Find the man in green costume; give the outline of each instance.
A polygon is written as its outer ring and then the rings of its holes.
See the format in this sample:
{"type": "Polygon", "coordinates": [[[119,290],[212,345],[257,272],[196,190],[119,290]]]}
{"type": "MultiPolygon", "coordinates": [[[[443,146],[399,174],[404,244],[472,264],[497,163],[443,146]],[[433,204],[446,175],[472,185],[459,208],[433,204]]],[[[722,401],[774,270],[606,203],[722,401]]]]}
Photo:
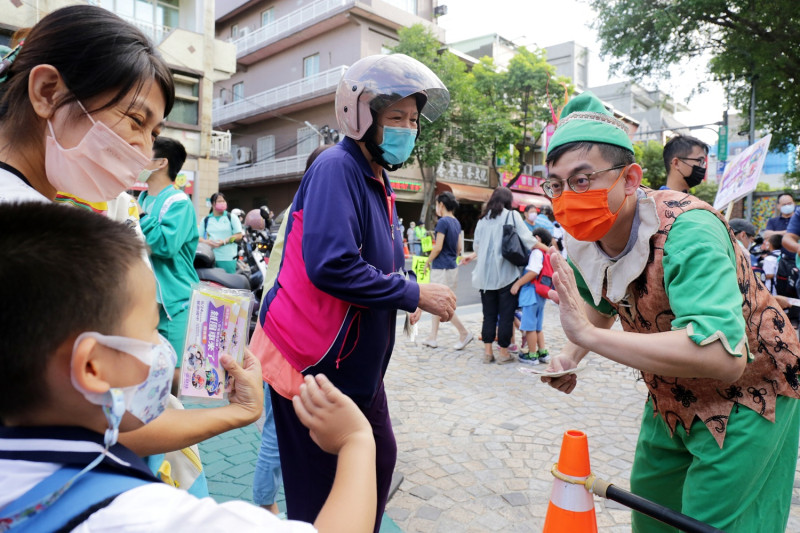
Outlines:
{"type": "MultiPolygon", "coordinates": [[[[624,125],[613,116],[593,94],[586,92],[567,103],[547,151],[549,177],[542,187],[553,201],[555,218],[564,227],[570,265],[557,253],[551,254],[562,325],[569,341],[550,366],[554,370],[574,368],[589,350],[640,371],[649,390],[631,476],[632,492],[728,532],[784,532],[788,519],[797,456],[800,415],[797,401],[800,346],[785,314],[755,275],[724,219],[711,206],[683,192],[667,190],[655,191],[641,187],[642,169],[634,161],[633,148],[624,125]],[[623,331],[609,329],[619,316],[623,331]]],[[[673,532],[677,530],[638,513],[633,513],[633,532],[673,532]]],[[[558,378],[542,378],[567,394],[578,384],[575,373],[558,378]]]]}

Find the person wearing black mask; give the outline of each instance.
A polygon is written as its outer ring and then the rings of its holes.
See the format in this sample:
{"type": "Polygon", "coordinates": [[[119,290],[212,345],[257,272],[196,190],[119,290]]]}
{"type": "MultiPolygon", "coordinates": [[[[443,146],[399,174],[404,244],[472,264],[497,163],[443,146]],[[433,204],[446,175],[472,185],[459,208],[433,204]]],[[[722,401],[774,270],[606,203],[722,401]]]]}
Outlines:
{"type": "Polygon", "coordinates": [[[684,135],[677,135],[669,140],[664,147],[663,157],[667,175],[666,185],[660,188],[687,192],[702,182],[706,175],[707,159],[709,149],[708,145],[695,137],[684,135]]]}

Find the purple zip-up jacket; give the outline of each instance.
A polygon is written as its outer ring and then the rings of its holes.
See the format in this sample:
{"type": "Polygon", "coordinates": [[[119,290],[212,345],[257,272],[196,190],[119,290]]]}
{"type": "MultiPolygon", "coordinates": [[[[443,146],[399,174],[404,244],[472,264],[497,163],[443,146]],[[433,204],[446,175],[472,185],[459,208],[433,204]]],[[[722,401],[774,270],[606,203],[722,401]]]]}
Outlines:
{"type": "Polygon", "coordinates": [[[403,242],[395,207],[395,195],[384,172],[384,183],[372,176],[372,170],[355,141],[347,137],[337,145],[321,153],[303,178],[288,215],[283,256],[276,282],[265,298],[260,313],[260,325],[284,358],[297,370],[305,374],[324,373],[339,388],[362,407],[370,404],[381,382],[393,350],[397,309],[415,311],[419,298],[419,286],[402,275],[404,267],[403,242]]]}

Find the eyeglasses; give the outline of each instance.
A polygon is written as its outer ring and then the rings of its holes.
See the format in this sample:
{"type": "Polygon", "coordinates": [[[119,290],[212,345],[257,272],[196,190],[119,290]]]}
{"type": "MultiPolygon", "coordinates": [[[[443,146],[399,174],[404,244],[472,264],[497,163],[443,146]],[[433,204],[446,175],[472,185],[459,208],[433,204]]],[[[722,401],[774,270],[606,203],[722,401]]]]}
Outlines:
{"type": "MultiPolygon", "coordinates": [[[[566,183],[573,192],[578,193],[583,193],[589,190],[594,175],[600,173],[624,168],[628,166],[623,164],[609,168],[595,171],[590,173],[578,173],[567,178],[566,183]]],[[[542,188],[548,198],[556,198],[562,195],[564,180],[554,179],[549,179],[542,183],[542,188]]]]}
{"type": "Polygon", "coordinates": [[[689,161],[693,162],[696,166],[699,166],[705,168],[707,165],[707,159],[704,157],[694,158],[682,157],[678,157],[678,159],[684,161],[684,162],[689,161]]]}

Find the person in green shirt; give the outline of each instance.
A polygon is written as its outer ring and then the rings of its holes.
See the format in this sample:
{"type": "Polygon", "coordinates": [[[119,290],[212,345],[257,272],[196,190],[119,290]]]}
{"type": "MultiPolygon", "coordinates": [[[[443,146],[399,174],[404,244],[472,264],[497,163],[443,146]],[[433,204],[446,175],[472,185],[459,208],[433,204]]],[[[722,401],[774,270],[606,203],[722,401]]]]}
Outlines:
{"type": "MultiPolygon", "coordinates": [[[[738,245],[724,218],[706,203],[684,192],[641,188],[642,168],[635,163],[632,143],[623,123],[618,120],[588,91],[572,99],[565,107],[545,158],[549,173],[542,190],[552,199],[555,218],[563,226],[570,263],[552,249],[553,278],[562,326],[568,341],[547,370],[558,371],[575,368],[589,351],[638,370],[649,392],[642,418],[630,482],[633,493],[730,533],[785,531],[791,504],[800,428],[799,390],[800,344],[784,312],[753,273],[748,255],[738,245]],[[623,331],[610,328],[618,317],[623,331]]],[[[637,512],[632,513],[632,532],[665,533],[677,530],[637,512]]],[[[542,380],[568,394],[578,385],[575,373],[542,380]]]]}
{"type": "Polygon", "coordinates": [[[180,142],[159,135],[153,146],[153,171],[147,182],[148,190],[142,193],[139,200],[143,212],[140,224],[146,240],[157,283],[157,299],[159,306],[159,331],[174,347],[178,355],[177,368],[181,364],[192,289],[192,285],[200,282],[193,264],[199,236],[195,210],[190,197],[174,185],[174,181],[186,158],[186,150],[180,142]]]}
{"type": "Polygon", "coordinates": [[[227,201],[222,193],[218,192],[212,195],[210,200],[212,207],[210,213],[204,218],[200,242],[208,244],[214,249],[216,267],[222,268],[233,275],[236,271],[238,248],[236,243],[243,238],[243,230],[238,217],[232,216],[227,210],[227,201]]]}

